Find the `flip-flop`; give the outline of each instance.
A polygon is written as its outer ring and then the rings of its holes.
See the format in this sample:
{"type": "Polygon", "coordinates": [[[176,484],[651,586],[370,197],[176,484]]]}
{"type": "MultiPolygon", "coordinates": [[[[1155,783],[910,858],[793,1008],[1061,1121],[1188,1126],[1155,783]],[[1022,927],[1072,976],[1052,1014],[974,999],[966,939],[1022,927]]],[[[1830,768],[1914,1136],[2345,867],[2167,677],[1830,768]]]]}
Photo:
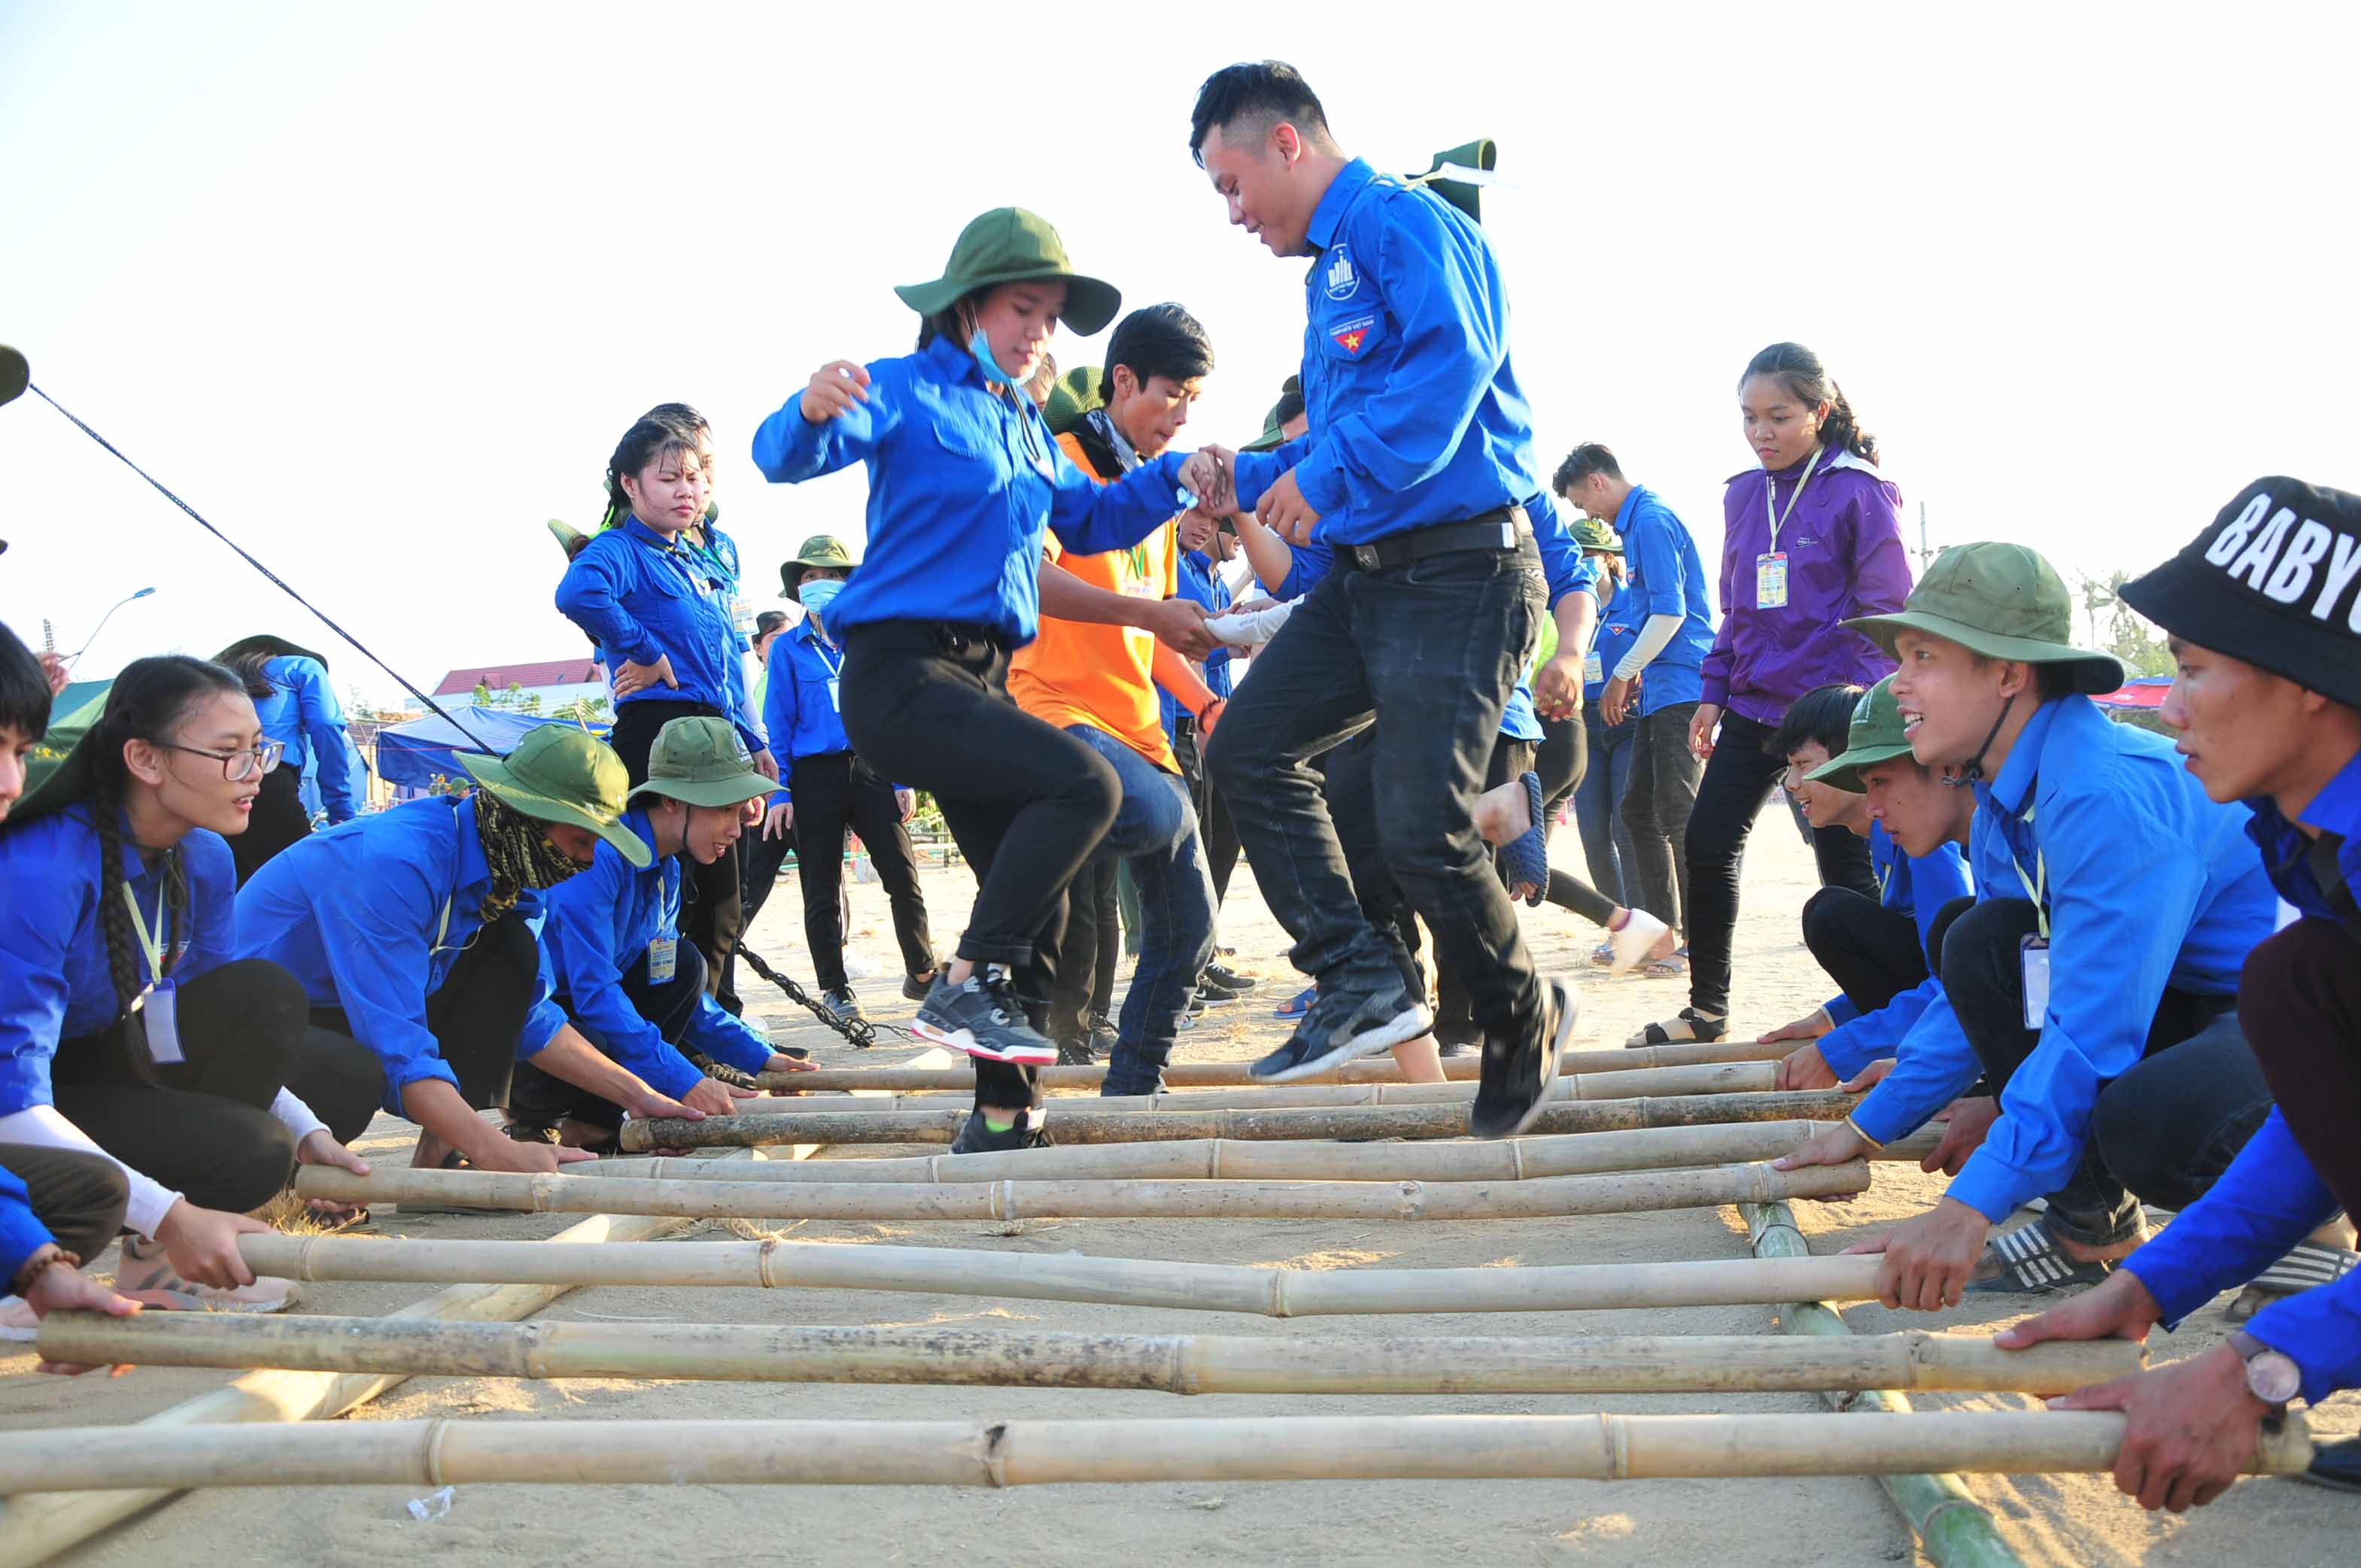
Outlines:
{"type": "Polygon", "coordinates": [[[1301,1018],[1308,1013],[1317,995],[1317,985],[1304,989],[1274,1010],[1274,1015],[1280,1018],[1290,1019],[1301,1018]]]}
{"type": "Polygon", "coordinates": [[[2349,1493],[2361,1493],[2361,1438],[2353,1438],[2318,1446],[2309,1470],[2292,1478],[2309,1484],[2349,1493]]]}
{"type": "Polygon", "coordinates": [[[1500,847],[1499,853],[1510,884],[1525,883],[1533,889],[1525,901],[1529,906],[1538,906],[1546,896],[1549,879],[1547,851],[1547,824],[1541,784],[1537,773],[1528,772],[1521,776],[1530,807],[1530,827],[1524,834],[1500,847]]]}
{"type": "Polygon", "coordinates": [[[2043,1217],[1988,1242],[1976,1271],[1995,1266],[1999,1272],[1988,1277],[1973,1279],[1965,1288],[1968,1292],[1989,1294],[2044,1294],[2060,1292],[2104,1281],[2114,1271],[2115,1264],[2109,1260],[2081,1261],[2060,1249],[2043,1217]]]}
{"type": "Polygon", "coordinates": [[[1684,1008],[1676,1017],[1661,1024],[1651,1024],[1626,1039],[1625,1047],[1631,1048],[1682,1043],[1710,1043],[1719,1041],[1728,1030],[1728,1019],[1700,1015],[1694,1008],[1684,1008]]]}
{"type": "Polygon", "coordinates": [[[2301,1243],[2253,1279],[2224,1314],[2233,1321],[2242,1321],[2275,1301],[2317,1287],[2333,1284],[2361,1266],[2361,1254],[2309,1241],[2301,1243]]]}

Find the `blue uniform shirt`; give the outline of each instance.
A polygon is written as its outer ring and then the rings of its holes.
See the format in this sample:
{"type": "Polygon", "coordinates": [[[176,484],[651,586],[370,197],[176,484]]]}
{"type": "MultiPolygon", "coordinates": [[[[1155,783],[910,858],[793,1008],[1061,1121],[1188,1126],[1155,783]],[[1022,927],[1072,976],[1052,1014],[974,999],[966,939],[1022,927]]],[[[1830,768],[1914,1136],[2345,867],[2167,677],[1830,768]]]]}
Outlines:
{"type": "MultiPolygon", "coordinates": [[[[2246,1283],[2334,1215],[2341,1205],[2276,1109],[2212,1189],[2123,1264],[2147,1287],[2172,1329],[2224,1288],[2246,1283]]],[[[2334,1391],[2361,1387],[2361,1272],[2279,1300],[2259,1310],[2244,1327],[2259,1341],[2290,1356],[2302,1372],[2302,1397],[2315,1404],[2334,1391]]],[[[2276,892],[2307,918],[2334,921],[2356,936],[2351,962],[2361,963],[2361,934],[2330,896],[2306,858],[2315,841],[2292,825],[2268,797],[2246,802],[2254,815],[2246,831],[2257,841],[2276,892]]],[[[2356,757],[2306,806],[2303,818],[2324,833],[2341,836],[2337,863],[2349,890],[2361,871],[2361,757],[2356,757]]]]}
{"type": "Polygon", "coordinates": [[[844,657],[841,648],[820,633],[818,623],[808,617],[773,638],[768,652],[763,711],[780,774],[780,789],[771,797],[775,804],[791,804],[790,770],[795,759],[850,751],[851,748],[840,719],[837,685],[844,657]]]}
{"type": "Polygon", "coordinates": [[[267,660],[261,670],[273,689],[269,696],[256,699],[255,705],[264,739],[281,743],[285,749],[280,765],[300,773],[316,758],[319,795],[332,824],[351,819],[359,810],[344,717],[324,667],[315,658],[281,655],[267,660]]]}
{"type": "Polygon", "coordinates": [[[1627,581],[1617,585],[1612,598],[1603,607],[1593,638],[1590,654],[1585,661],[1584,696],[1587,704],[1597,703],[1614,667],[1637,637],[1643,618],[1634,609],[1635,597],[1627,581]]]}
{"type": "MultiPolygon", "coordinates": [[[[1184,551],[1180,554],[1180,577],[1177,595],[1204,607],[1209,616],[1222,613],[1231,607],[1233,597],[1215,571],[1210,559],[1202,551],[1184,551]]],[[[1227,699],[1233,689],[1230,669],[1232,648],[1224,644],[1217,646],[1203,663],[1203,677],[1208,689],[1216,699],[1227,699]]],[[[1159,718],[1169,743],[1177,743],[1178,700],[1159,685],[1155,687],[1159,704],[1159,718]]]]}
{"type": "MultiPolygon", "coordinates": [[[[236,894],[237,955],[279,962],[302,982],[311,1006],[343,1010],[357,1038],[378,1055],[386,1069],[385,1108],[401,1114],[402,1090],[430,1078],[457,1084],[425,1022],[425,998],[442,985],[461,951],[482,927],[478,911],[493,881],[478,841],[473,797],[430,796],[311,836],[272,858],[236,894]]],[[[544,919],[543,894],[526,889],[513,908],[538,938],[544,919]]]]}
{"type": "Polygon", "coordinates": [[[31,1207],[28,1191],[21,1179],[0,1167],[0,1281],[13,1280],[35,1253],[56,1239],[40,1222],[31,1207]]]}
{"type": "Polygon", "coordinates": [[[1376,172],[1357,158],[1338,172],[1315,209],[1307,235],[1320,253],[1306,282],[1307,323],[1301,379],[1311,433],[1268,453],[1239,454],[1235,480],[1240,504],[1250,508],[1271,483],[1290,469],[1328,546],[1364,544],[1398,533],[1470,519],[1542,490],[1532,450],[1530,411],[1510,363],[1506,291],[1488,238],[1476,222],[1429,191],[1376,172]]]}
{"type": "Polygon", "coordinates": [[[1322,536],[1320,529],[1315,528],[1312,543],[1304,544],[1290,543],[1291,564],[1274,598],[1282,602],[1304,596],[1334,569],[1334,552],[1322,536]]]}
{"type": "MultiPolygon", "coordinates": [[[[74,805],[18,826],[0,827],[0,1115],[52,1103],[51,1066],[60,1043],[109,1029],[122,1014],[99,922],[100,852],[89,806],[74,805]]],[[[234,943],[235,865],[222,838],[200,828],[186,835],[178,848],[188,893],[187,915],[166,959],[170,978],[185,984],[228,960],[234,943]]],[[[123,829],[123,873],[152,937],[167,941],[163,857],[153,863],[132,843],[126,823],[123,829]]],[[[150,980],[144,953],[134,959],[144,983],[150,980]]]]}
{"type": "Polygon", "coordinates": [[[1681,615],[1682,624],[1666,645],[1647,664],[1639,686],[1637,712],[1643,717],[1673,705],[1701,700],[1701,666],[1714,641],[1713,579],[1707,576],[1693,534],[1652,490],[1634,485],[1620,509],[1614,525],[1624,543],[1635,629],[1657,615],[1681,615]]]}
{"type": "MultiPolygon", "coordinates": [[[[1980,898],[2030,898],[2027,883],[2046,883],[2052,987],[2041,1038],[2001,1096],[2001,1115],[1948,1191],[1997,1223],[2025,1200],[2055,1190],[2070,1177],[2083,1152],[2097,1091],[2141,1060],[2153,1019],[2167,987],[2199,995],[2235,996],[2246,956],[2272,931],[2278,901],[2243,830],[2243,811],[2210,802],[2161,736],[2110,721],[2088,697],[2064,696],[2039,706],[1995,779],[1973,785],[1978,802],[1968,858],[1980,898]]],[[[1880,1143],[1904,1135],[1974,1082],[1979,1062],[1946,1001],[1937,1001],[1913,1028],[1896,1066],[1856,1112],[1856,1124],[1880,1143]]]]}
{"type": "MultiPolygon", "coordinates": [[[[1914,859],[1903,853],[1878,822],[1872,824],[1870,839],[1873,871],[1883,909],[1913,916],[1925,951],[1934,921],[1946,905],[1971,893],[1966,861],[1957,844],[1947,841],[1929,856],[1914,859]]],[[[1883,1007],[1863,1015],[1842,992],[1823,1005],[1837,1026],[1817,1042],[1824,1062],[1844,1080],[1855,1076],[1871,1062],[1895,1053],[1910,1030],[1941,993],[1940,979],[1931,974],[1916,987],[1897,995],[1883,1007]]]]}
{"type": "MultiPolygon", "coordinates": [[[[682,871],[680,857],[654,855],[654,833],[643,808],[626,811],[620,821],[651,848],[651,865],[635,869],[610,845],[601,840],[592,864],[544,894],[546,915],[541,951],[545,998],[528,1017],[521,1041],[523,1055],[538,1052],[569,1022],[594,1045],[663,1094],[677,1098],[696,1086],[703,1075],[634,1006],[620,986],[625,974],[646,960],[652,942],[678,938],[682,871]]],[[[701,993],[681,1043],[751,1073],[765,1069],[772,1052],[763,1035],[701,993]]]]}
{"type": "Polygon", "coordinates": [[[763,737],[751,721],[740,639],[731,620],[730,590],[716,584],[711,555],[664,539],[634,516],[596,536],[568,567],[556,591],[556,607],[595,641],[605,654],[643,665],[668,657],[678,686],[653,685],[615,699],[616,709],[638,702],[696,703],[730,717],[751,752],[765,750],[763,737]]]}
{"type": "Polygon", "coordinates": [[[1028,399],[994,396],[967,350],[939,336],[915,355],[871,363],[867,400],[835,418],[812,425],[794,399],[764,421],[753,439],[752,459],[773,482],[800,482],[862,462],[869,472],[864,561],[829,606],[829,625],[840,637],[862,624],[894,620],[984,626],[1015,647],[1033,641],[1038,621],[1038,576],[1045,531],[1055,531],[1063,547],[1087,555],[1130,547],[1172,518],[1183,454],[1167,453],[1104,487],[1072,465],[1028,399]]]}

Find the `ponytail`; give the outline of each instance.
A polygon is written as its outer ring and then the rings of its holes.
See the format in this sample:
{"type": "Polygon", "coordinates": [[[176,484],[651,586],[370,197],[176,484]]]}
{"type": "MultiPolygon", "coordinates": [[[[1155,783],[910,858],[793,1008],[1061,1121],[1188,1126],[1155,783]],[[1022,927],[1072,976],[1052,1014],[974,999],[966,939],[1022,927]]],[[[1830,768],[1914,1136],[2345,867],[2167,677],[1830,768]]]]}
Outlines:
{"type": "Polygon", "coordinates": [[[1875,437],[1862,428],[1849,401],[1817,354],[1802,344],[1789,342],[1771,345],[1751,359],[1741,379],[1741,386],[1757,377],[1772,377],[1795,401],[1815,409],[1825,402],[1830,410],[1819,427],[1819,441],[1826,446],[1849,453],[1873,465],[1880,459],[1875,437]]]}

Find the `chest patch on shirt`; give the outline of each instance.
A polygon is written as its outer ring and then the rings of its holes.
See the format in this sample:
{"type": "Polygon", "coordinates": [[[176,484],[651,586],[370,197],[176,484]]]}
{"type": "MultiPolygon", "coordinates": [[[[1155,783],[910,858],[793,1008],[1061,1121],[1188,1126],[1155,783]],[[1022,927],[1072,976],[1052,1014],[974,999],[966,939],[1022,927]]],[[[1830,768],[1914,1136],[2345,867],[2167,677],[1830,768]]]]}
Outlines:
{"type": "Polygon", "coordinates": [[[1350,260],[1347,246],[1339,245],[1332,254],[1333,258],[1326,269],[1324,282],[1327,297],[1332,301],[1340,302],[1351,299],[1359,291],[1360,280],[1350,260]]]}
{"type": "Polygon", "coordinates": [[[1349,355],[1358,355],[1370,331],[1377,324],[1375,316],[1363,316],[1338,324],[1331,329],[1332,339],[1349,355]]]}

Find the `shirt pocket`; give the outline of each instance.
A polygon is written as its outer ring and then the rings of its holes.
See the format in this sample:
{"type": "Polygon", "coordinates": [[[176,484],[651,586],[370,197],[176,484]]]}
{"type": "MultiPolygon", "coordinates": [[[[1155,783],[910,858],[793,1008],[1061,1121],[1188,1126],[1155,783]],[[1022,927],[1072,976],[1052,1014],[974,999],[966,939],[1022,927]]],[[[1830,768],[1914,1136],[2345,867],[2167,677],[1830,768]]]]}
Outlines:
{"type": "Polygon", "coordinates": [[[1394,328],[1372,292],[1364,290],[1356,300],[1324,303],[1316,324],[1317,340],[1325,358],[1333,365],[1355,365],[1387,359],[1394,328]]]}

